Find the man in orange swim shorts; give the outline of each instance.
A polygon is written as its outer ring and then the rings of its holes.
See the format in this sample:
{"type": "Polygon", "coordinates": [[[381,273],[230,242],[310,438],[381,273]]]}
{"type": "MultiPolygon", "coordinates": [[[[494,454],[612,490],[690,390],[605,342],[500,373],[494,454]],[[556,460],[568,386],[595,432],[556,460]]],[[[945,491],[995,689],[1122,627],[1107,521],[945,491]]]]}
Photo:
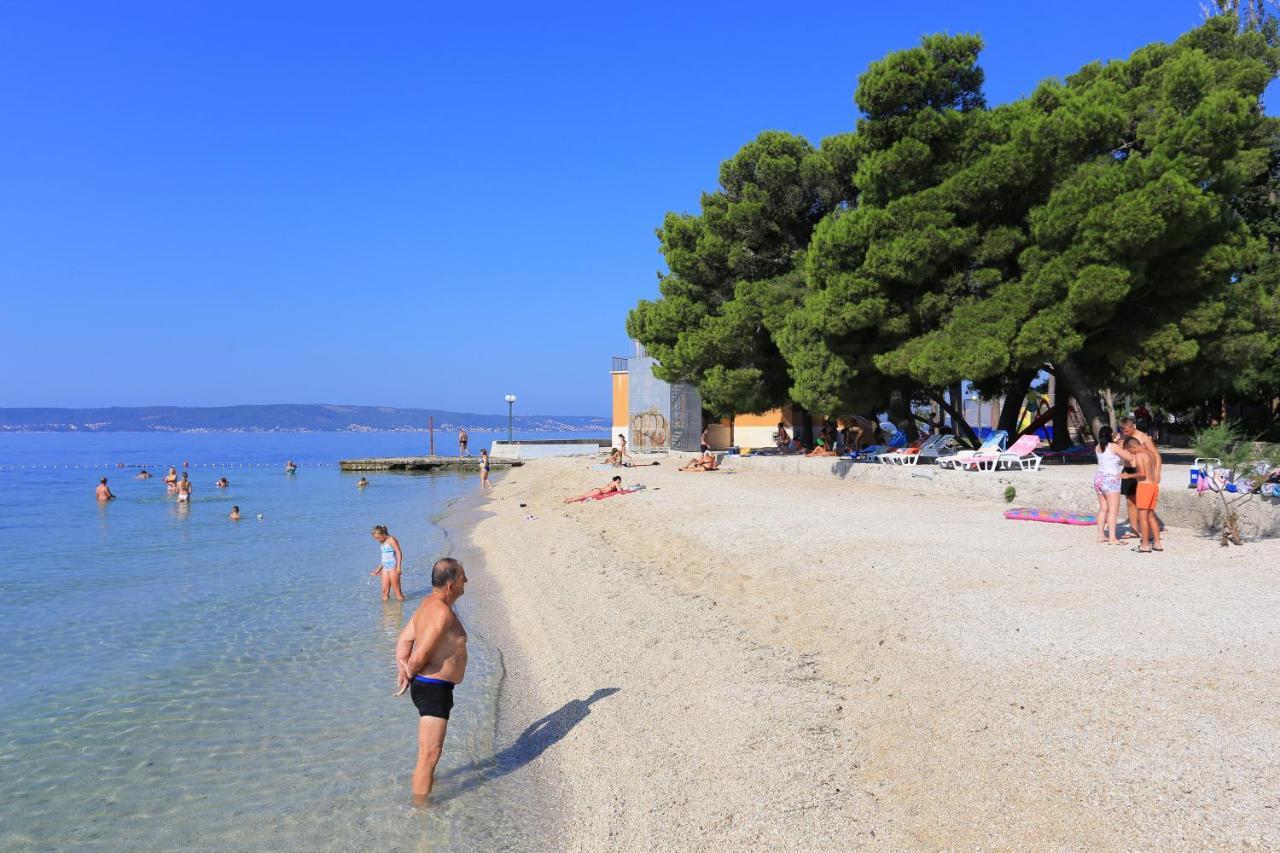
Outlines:
{"type": "Polygon", "coordinates": [[[1123,445],[1126,450],[1133,454],[1136,473],[1133,477],[1138,480],[1135,499],[1140,537],[1139,547],[1134,550],[1140,553],[1150,553],[1154,550],[1163,551],[1162,547],[1154,548],[1158,521],[1154,517],[1159,494],[1159,482],[1154,478],[1155,466],[1150,457],[1150,453],[1137,438],[1127,437],[1123,445]]]}

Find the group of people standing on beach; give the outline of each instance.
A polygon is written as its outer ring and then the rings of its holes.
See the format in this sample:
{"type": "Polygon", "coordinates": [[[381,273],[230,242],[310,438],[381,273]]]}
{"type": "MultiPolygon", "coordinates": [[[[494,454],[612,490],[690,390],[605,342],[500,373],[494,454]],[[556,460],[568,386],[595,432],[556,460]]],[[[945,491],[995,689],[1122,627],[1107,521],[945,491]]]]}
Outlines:
{"type": "Polygon", "coordinates": [[[1138,539],[1138,545],[1132,549],[1139,553],[1163,552],[1160,520],[1156,512],[1163,464],[1146,421],[1126,417],[1118,422],[1118,433],[1109,426],[1101,426],[1095,449],[1098,465],[1094,480],[1094,488],[1099,504],[1097,519],[1098,542],[1121,545],[1125,539],[1138,539]],[[1127,501],[1129,532],[1122,536],[1118,534],[1119,503],[1122,497],[1127,501]]]}

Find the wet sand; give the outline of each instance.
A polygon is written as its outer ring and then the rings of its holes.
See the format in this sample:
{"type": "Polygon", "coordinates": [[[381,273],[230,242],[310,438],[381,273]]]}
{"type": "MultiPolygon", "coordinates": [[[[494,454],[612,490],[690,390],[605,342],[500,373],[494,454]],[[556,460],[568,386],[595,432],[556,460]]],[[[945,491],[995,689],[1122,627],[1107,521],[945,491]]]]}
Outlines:
{"type": "Polygon", "coordinates": [[[546,848],[592,850],[998,846],[1129,848],[1280,845],[1280,583],[1280,539],[1224,549],[1200,530],[1172,527],[1161,555],[1093,543],[1094,529],[1004,520],[1000,503],[862,482],[751,470],[712,474],[675,473],[676,461],[623,473],[649,488],[636,494],[566,507],[560,499],[608,480],[582,460],[552,459],[503,475],[461,547],[478,579],[467,595],[489,599],[492,639],[502,647],[505,669],[498,743],[523,745],[506,774],[513,784],[539,786],[562,813],[534,833],[546,848]]]}

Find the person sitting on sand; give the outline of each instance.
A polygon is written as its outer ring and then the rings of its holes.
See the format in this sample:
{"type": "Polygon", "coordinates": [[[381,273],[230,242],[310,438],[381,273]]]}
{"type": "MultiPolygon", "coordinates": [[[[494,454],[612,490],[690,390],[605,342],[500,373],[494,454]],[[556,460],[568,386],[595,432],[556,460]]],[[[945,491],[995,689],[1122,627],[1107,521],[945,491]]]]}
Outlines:
{"type": "Polygon", "coordinates": [[[777,426],[775,438],[778,449],[782,452],[787,452],[790,446],[791,439],[786,428],[785,422],[780,421],[777,426]]]}
{"type": "Polygon", "coordinates": [[[814,448],[809,453],[805,454],[808,457],[832,457],[840,455],[836,451],[832,450],[827,447],[825,439],[819,438],[814,448]]]}
{"type": "Polygon", "coordinates": [[[150,479],[153,475],[145,469],[142,469],[137,476],[136,479],[143,480],[150,479]]]}
{"type": "Polygon", "coordinates": [[[693,458],[684,466],[678,469],[678,471],[713,471],[718,470],[718,466],[715,457],[711,452],[707,451],[693,458]]]}
{"type": "Polygon", "coordinates": [[[606,495],[623,491],[621,483],[622,477],[616,474],[606,486],[595,488],[581,495],[577,496],[566,497],[563,502],[567,504],[581,502],[602,497],[606,495]]]}
{"type": "Polygon", "coordinates": [[[369,485],[369,481],[365,477],[361,477],[357,483],[357,487],[362,489],[369,485]]]}
{"type": "Polygon", "coordinates": [[[96,497],[98,501],[103,502],[113,500],[116,498],[107,485],[108,481],[104,476],[96,488],[96,497]]]}
{"type": "Polygon", "coordinates": [[[240,520],[240,510],[237,504],[233,506],[229,515],[229,520],[240,520]]]}

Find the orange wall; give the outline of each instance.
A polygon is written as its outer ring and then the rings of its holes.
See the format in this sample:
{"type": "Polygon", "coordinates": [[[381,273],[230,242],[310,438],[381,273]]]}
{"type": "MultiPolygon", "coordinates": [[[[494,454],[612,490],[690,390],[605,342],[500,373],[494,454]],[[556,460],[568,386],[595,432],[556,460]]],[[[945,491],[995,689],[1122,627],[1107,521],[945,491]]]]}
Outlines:
{"type": "Polygon", "coordinates": [[[625,372],[611,372],[612,386],[612,426],[626,426],[629,422],[628,414],[629,386],[629,374],[625,372]]]}
{"type": "Polygon", "coordinates": [[[759,414],[741,414],[734,417],[734,427],[749,427],[753,426],[770,427],[776,427],[777,423],[783,419],[782,414],[780,410],[774,410],[759,414]]]}

